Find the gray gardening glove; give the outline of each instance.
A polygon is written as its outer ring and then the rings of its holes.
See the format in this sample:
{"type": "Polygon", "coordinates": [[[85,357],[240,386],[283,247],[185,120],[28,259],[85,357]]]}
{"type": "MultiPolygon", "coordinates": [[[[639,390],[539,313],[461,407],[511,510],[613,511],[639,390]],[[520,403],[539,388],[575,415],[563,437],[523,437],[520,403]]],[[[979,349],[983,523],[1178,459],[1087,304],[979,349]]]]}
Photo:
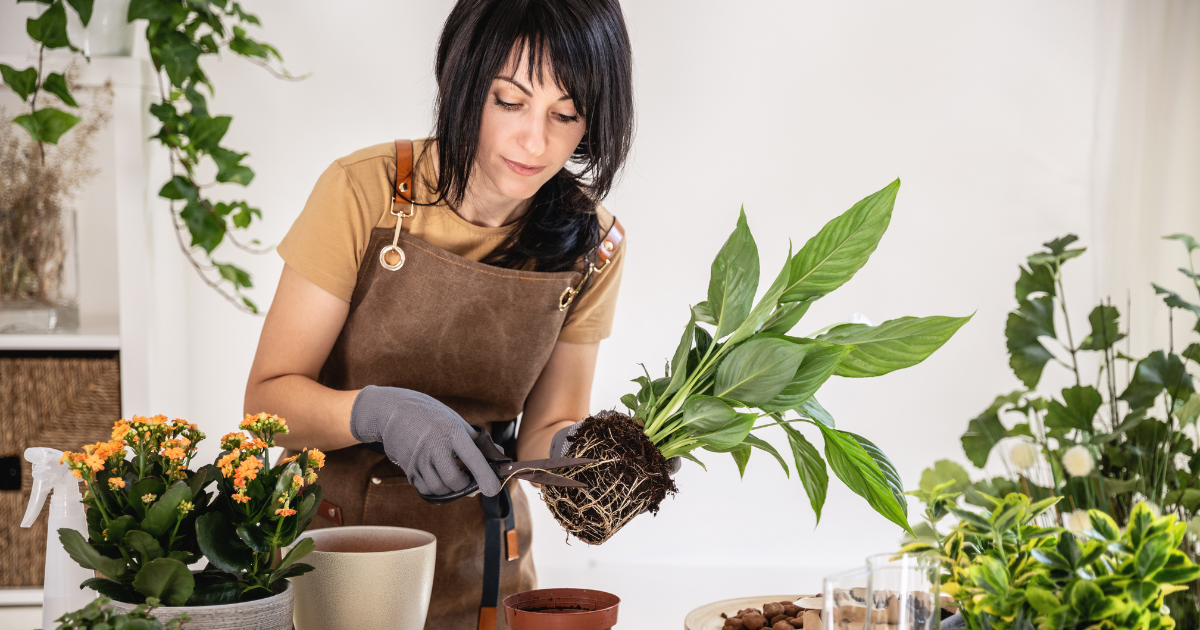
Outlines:
{"type": "MultiPolygon", "coordinates": [[[[581,422],[578,422],[563,428],[556,432],[552,439],[549,457],[552,458],[565,457],[569,446],[567,438],[574,435],[581,422]]],[[[668,459],[670,476],[678,473],[682,465],[682,458],[678,457],[673,457],[668,459]]]]}
{"type": "Polygon", "coordinates": [[[472,475],[483,494],[490,497],[499,493],[502,487],[498,477],[473,441],[477,434],[455,411],[428,395],[404,388],[368,386],[358,393],[352,408],[350,431],[359,442],[381,442],[390,460],[404,470],[410,482],[420,493],[428,495],[446,495],[470,486],[472,475]],[[456,457],[464,463],[470,472],[470,476],[456,464],[456,457]]]}

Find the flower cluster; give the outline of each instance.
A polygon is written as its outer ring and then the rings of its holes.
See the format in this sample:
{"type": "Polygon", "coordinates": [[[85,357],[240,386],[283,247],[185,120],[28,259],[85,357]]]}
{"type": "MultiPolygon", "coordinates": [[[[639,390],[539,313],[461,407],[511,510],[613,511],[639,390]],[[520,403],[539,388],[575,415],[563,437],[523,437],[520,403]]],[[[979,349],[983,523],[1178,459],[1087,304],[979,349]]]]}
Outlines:
{"type": "Polygon", "coordinates": [[[59,461],[68,465],[75,477],[88,482],[95,481],[95,474],[105,469],[105,465],[114,466],[124,459],[125,442],[116,438],[107,442],[98,442],[94,444],[85,445],[82,452],[65,451],[59,461]]]}
{"type": "Polygon", "coordinates": [[[228,434],[222,438],[222,447],[231,450],[216,461],[223,477],[227,479],[232,478],[236,492],[230,497],[235,501],[242,504],[249,502],[250,498],[246,493],[248,482],[257,478],[258,473],[264,466],[263,461],[259,458],[269,446],[259,438],[250,438],[239,432],[228,434]]]}
{"type": "Polygon", "coordinates": [[[240,424],[240,428],[260,438],[274,447],[273,438],[275,434],[285,434],[289,432],[285,418],[263,412],[256,415],[247,414],[240,424]]]}

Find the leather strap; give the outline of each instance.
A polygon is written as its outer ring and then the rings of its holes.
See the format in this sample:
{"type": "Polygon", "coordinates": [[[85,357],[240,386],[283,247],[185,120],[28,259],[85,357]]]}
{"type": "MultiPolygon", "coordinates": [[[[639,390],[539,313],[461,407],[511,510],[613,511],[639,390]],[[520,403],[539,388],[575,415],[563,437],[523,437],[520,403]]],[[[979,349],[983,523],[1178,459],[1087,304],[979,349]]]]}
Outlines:
{"type": "Polygon", "coordinates": [[[323,499],[317,513],[329,519],[338,525],[343,525],[343,520],[341,508],[330,502],[323,499]]]}
{"type": "Polygon", "coordinates": [[[394,199],[394,203],[412,203],[412,177],[414,169],[413,162],[413,145],[411,140],[405,140],[395,139],[397,166],[394,199]]]}
{"type": "Polygon", "coordinates": [[[516,523],[512,508],[511,496],[506,485],[501,492],[493,497],[483,497],[481,502],[485,515],[485,548],[482,597],[480,607],[479,630],[494,630],[499,602],[501,569],[504,557],[505,528],[509,521],[516,523]]]}
{"type": "Polygon", "coordinates": [[[610,229],[596,250],[596,257],[600,267],[606,264],[622,241],[624,236],[624,228],[614,216],[614,222],[610,229]]]}

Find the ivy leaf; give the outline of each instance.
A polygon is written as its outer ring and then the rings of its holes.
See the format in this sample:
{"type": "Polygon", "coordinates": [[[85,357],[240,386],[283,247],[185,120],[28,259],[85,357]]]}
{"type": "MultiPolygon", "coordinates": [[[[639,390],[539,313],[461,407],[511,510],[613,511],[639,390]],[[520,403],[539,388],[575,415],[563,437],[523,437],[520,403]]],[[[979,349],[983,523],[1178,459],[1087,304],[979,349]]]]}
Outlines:
{"type": "Polygon", "coordinates": [[[1080,345],[1080,349],[1098,351],[1105,350],[1126,337],[1119,329],[1119,312],[1115,306],[1096,306],[1089,315],[1089,321],[1091,325],[1091,332],[1080,345]]]}
{"type": "Polygon", "coordinates": [[[1200,306],[1189,302],[1185,300],[1176,293],[1152,282],[1152,286],[1158,295],[1165,295],[1163,302],[1172,308],[1177,308],[1190,311],[1198,317],[1200,317],[1200,306]]]}
{"type": "Polygon", "coordinates": [[[870,377],[882,375],[920,363],[943,345],[964,324],[973,316],[957,318],[953,317],[936,316],[923,318],[907,317],[886,321],[876,327],[863,324],[840,324],[817,338],[832,343],[855,346],[852,352],[837,365],[835,374],[845,377],[870,377]]]}
{"type": "Polygon", "coordinates": [[[1159,350],[1138,362],[1134,377],[1129,385],[1119,398],[1130,404],[1131,410],[1141,410],[1150,408],[1159,394],[1166,390],[1175,399],[1184,399],[1194,391],[1193,380],[1179,356],[1159,350]]]}
{"type": "Polygon", "coordinates": [[[158,194],[159,197],[171,200],[183,200],[196,201],[198,198],[198,191],[188,179],[181,175],[176,175],[169,181],[163,185],[158,194]]]}
{"type": "Polygon", "coordinates": [[[828,485],[828,475],[826,463],[816,448],[795,428],[786,424],[780,425],[786,432],[794,458],[797,471],[809,499],[818,524],[821,517],[822,508],[826,498],[828,485]]]}
{"type": "Polygon", "coordinates": [[[175,4],[158,0],[131,0],[127,13],[127,22],[132,22],[138,19],[144,19],[154,21],[164,20],[171,17],[175,4]]]}
{"type": "Polygon", "coordinates": [[[1184,244],[1187,249],[1187,251],[1190,255],[1195,249],[1200,249],[1200,245],[1195,238],[1189,235],[1180,233],[1174,234],[1162,237],[1165,240],[1176,240],[1184,244]]]}
{"type": "Polygon", "coordinates": [[[861,200],[850,209],[829,222],[790,260],[790,281],[781,298],[781,302],[797,302],[826,295],[851,279],[875,250],[889,224],[900,182],[896,180],[883,189],[861,200]]]}
{"type": "Polygon", "coordinates": [[[190,201],[181,212],[180,216],[184,219],[192,238],[191,246],[201,246],[209,255],[225,236],[226,224],[207,211],[200,201],[190,201]]]}
{"type": "Polygon", "coordinates": [[[1009,313],[1005,331],[1007,348],[1010,355],[1010,365],[1017,377],[1029,388],[1036,387],[1045,365],[1054,356],[1039,342],[1039,337],[1044,336],[1056,338],[1053,315],[1053,299],[1047,296],[1031,300],[1019,306],[1018,310],[1009,313]]]}
{"type": "Polygon", "coordinates": [[[64,104],[73,107],[78,107],[78,104],[70,93],[63,74],[58,73],[50,73],[43,84],[43,89],[53,94],[62,100],[64,104]]]}
{"type": "Polygon", "coordinates": [[[5,64],[0,64],[0,75],[2,75],[4,83],[10,86],[22,101],[26,101],[30,95],[37,89],[37,73],[36,69],[32,67],[19,71],[5,64]]]}
{"type": "Polygon", "coordinates": [[[26,129],[34,141],[42,141],[52,144],[56,144],[62,135],[82,120],[66,112],[50,107],[46,107],[29,114],[22,115],[14,118],[13,122],[26,129]]]}
{"type": "Polygon", "coordinates": [[[192,125],[190,133],[191,146],[204,151],[210,151],[217,148],[218,144],[228,130],[232,118],[228,116],[220,116],[212,118],[197,119],[192,125]]]}
{"type": "Polygon", "coordinates": [[[253,170],[246,166],[240,164],[241,160],[245,158],[247,154],[217,147],[210,150],[210,154],[219,167],[215,178],[218,182],[239,184],[244,186],[249,185],[255,175],[253,170]]]}
{"type": "Polygon", "coordinates": [[[759,258],[756,244],[748,227],[743,207],[734,231],[727,240],[712,263],[707,303],[712,316],[717,321],[717,330],[713,338],[721,339],[739,328],[750,313],[754,295],[757,289],[759,280],[759,258]]]}
{"type": "Polygon", "coordinates": [[[235,290],[239,290],[243,288],[252,288],[251,276],[244,270],[232,264],[218,263],[214,262],[222,278],[228,281],[234,285],[235,290]]]}
{"type": "MultiPolygon", "coordinates": [[[[192,43],[189,38],[179,33],[170,32],[163,36],[163,42],[159,48],[162,66],[166,71],[171,84],[176,87],[181,87],[186,79],[197,69],[196,63],[202,51],[192,43]]],[[[131,3],[131,12],[133,7],[131,3]]]]}
{"type": "Polygon", "coordinates": [[[1049,403],[1048,410],[1045,420],[1046,427],[1068,429],[1078,429],[1089,433],[1094,431],[1093,419],[1103,403],[1103,397],[1093,386],[1075,386],[1062,390],[1064,404],[1052,399],[1049,403]]]}
{"type": "Polygon", "coordinates": [[[907,521],[906,510],[902,507],[884,474],[871,456],[852,435],[817,424],[821,431],[825,440],[825,455],[836,476],[840,479],[854,492],[866,500],[876,512],[898,525],[911,534],[911,529],[907,521]]]}
{"type": "Polygon", "coordinates": [[[64,5],[60,2],[54,2],[37,18],[29,18],[26,22],[26,29],[28,34],[34,41],[39,42],[51,49],[67,47],[75,48],[70,44],[67,33],[67,20],[64,5]]]}
{"type": "Polygon", "coordinates": [[[90,21],[91,16],[93,12],[93,0],[67,0],[67,2],[75,11],[79,17],[82,25],[86,28],[90,21]]]}

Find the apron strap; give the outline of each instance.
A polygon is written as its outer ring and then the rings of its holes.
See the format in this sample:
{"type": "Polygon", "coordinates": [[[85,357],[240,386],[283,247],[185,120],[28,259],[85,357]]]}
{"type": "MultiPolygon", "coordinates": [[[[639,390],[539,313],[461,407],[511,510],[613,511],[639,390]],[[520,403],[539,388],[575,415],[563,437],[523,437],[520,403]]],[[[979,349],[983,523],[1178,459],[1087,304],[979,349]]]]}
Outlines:
{"type": "Polygon", "coordinates": [[[384,246],[379,255],[380,264],[385,268],[391,271],[399,270],[404,264],[406,257],[398,243],[404,218],[411,218],[415,212],[414,193],[412,183],[413,169],[413,146],[411,140],[399,140],[395,140],[397,166],[395,184],[395,189],[389,212],[397,217],[397,221],[391,245],[384,246]],[[402,209],[404,204],[408,204],[408,212],[396,210],[398,201],[402,209]],[[389,254],[394,255],[389,260],[389,254]]]}
{"type": "MultiPolygon", "coordinates": [[[[510,527],[515,534],[515,522],[509,490],[506,485],[501,492],[493,497],[482,497],[482,504],[485,514],[485,543],[483,585],[478,628],[482,630],[494,630],[498,613],[501,570],[504,559],[505,530],[510,527]]],[[[510,549],[509,556],[514,555],[510,549]]]]}
{"type": "Polygon", "coordinates": [[[588,262],[588,268],[578,286],[574,287],[568,286],[560,297],[559,311],[564,311],[581,291],[592,275],[603,272],[617,248],[623,239],[624,230],[619,221],[614,217],[613,223],[600,245],[595,249],[595,260],[588,262]],[[597,260],[601,263],[599,267],[595,266],[597,260]]]}

